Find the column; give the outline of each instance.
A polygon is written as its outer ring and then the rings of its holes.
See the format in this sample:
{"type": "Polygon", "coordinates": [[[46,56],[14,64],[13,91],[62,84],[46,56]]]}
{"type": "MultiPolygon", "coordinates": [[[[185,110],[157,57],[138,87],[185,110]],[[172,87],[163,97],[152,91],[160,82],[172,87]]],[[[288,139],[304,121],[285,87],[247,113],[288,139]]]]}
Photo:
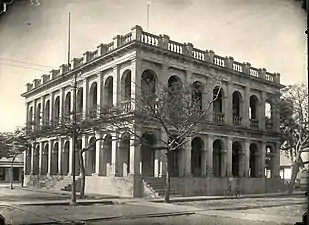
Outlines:
{"type": "MultiPolygon", "coordinates": [[[[88,144],[88,136],[86,135],[82,137],[82,149],[86,148],[86,147],[88,144]]],[[[85,170],[85,176],[87,171],[86,170],[86,156],[85,158],[86,152],[84,152],[83,155],[83,162],[85,170]]]]}
{"type": "Polygon", "coordinates": [[[141,165],[140,167],[141,161],[141,145],[136,143],[137,142],[133,139],[134,140],[130,140],[130,174],[133,175],[137,175],[141,174],[141,165]]]}
{"type": "MultiPolygon", "coordinates": [[[[142,72],[141,71],[141,61],[135,58],[131,60],[131,98],[134,99],[138,96],[140,95],[141,79],[142,72]]],[[[131,104],[131,108],[134,109],[135,109],[135,107],[134,100],[131,104]]]]}
{"type": "Polygon", "coordinates": [[[266,157],[265,155],[266,143],[267,142],[263,141],[261,143],[261,148],[259,150],[259,154],[260,152],[259,157],[260,160],[259,165],[259,177],[265,177],[265,163],[266,157]]]}
{"type": "Polygon", "coordinates": [[[39,154],[38,158],[39,162],[38,174],[41,175],[43,174],[43,147],[44,143],[41,141],[39,144],[39,154]]]}
{"type": "MultiPolygon", "coordinates": [[[[112,141],[112,157],[111,162],[112,160],[111,165],[111,173],[110,175],[114,177],[115,176],[116,176],[118,171],[116,170],[118,169],[117,166],[117,161],[118,163],[117,156],[117,141],[112,141]]],[[[116,134],[112,134],[112,139],[117,139],[116,136],[116,134]]]]}
{"type": "Polygon", "coordinates": [[[59,144],[58,155],[59,153],[58,158],[58,174],[62,175],[62,156],[63,146],[63,142],[61,138],[60,137],[58,142],[59,144]]]}
{"type": "Polygon", "coordinates": [[[63,88],[61,88],[60,93],[60,108],[59,113],[60,111],[59,115],[60,113],[60,118],[64,117],[63,116],[64,103],[65,93],[65,89],[63,88]]]}
{"type": "Polygon", "coordinates": [[[214,173],[213,175],[213,149],[214,135],[212,134],[208,134],[206,140],[207,138],[206,146],[207,144],[207,159],[206,172],[208,177],[213,177],[214,173]]]}
{"type": "Polygon", "coordinates": [[[280,93],[276,93],[274,97],[274,102],[271,107],[274,109],[272,109],[273,113],[272,112],[273,119],[273,128],[276,132],[280,132],[280,108],[279,103],[280,93]]]}
{"type": "Polygon", "coordinates": [[[83,110],[84,118],[87,114],[88,104],[88,92],[89,86],[88,88],[89,84],[88,81],[85,77],[85,80],[83,82],[83,110]]]}
{"type": "Polygon", "coordinates": [[[203,136],[204,148],[202,150],[201,155],[202,153],[201,158],[201,175],[202,177],[206,177],[207,175],[207,139],[206,135],[203,136]]]}
{"type": "Polygon", "coordinates": [[[155,150],[155,154],[154,167],[154,177],[159,177],[160,171],[160,154],[161,154],[160,150],[155,150]]]}
{"type": "Polygon", "coordinates": [[[96,76],[98,76],[97,79],[97,104],[99,107],[100,108],[102,104],[102,101],[103,97],[102,99],[103,83],[103,74],[102,76],[101,72],[96,76]]]}
{"type": "Polygon", "coordinates": [[[24,153],[24,165],[23,170],[25,175],[28,175],[27,172],[30,165],[28,165],[28,161],[27,158],[28,160],[27,154],[28,150],[24,151],[23,155],[24,153]]]}
{"type": "Polygon", "coordinates": [[[31,149],[31,160],[30,171],[30,175],[33,175],[34,173],[34,156],[35,146],[33,142],[31,149]]]}
{"type": "Polygon", "coordinates": [[[191,143],[192,139],[191,137],[187,137],[186,139],[187,143],[184,145],[185,161],[184,169],[185,173],[184,172],[185,176],[192,176],[191,171],[191,143]]]}
{"type": "Polygon", "coordinates": [[[226,163],[226,176],[228,177],[232,177],[232,154],[233,138],[230,136],[228,136],[227,141],[227,146],[226,163]]]}
{"type": "Polygon", "coordinates": [[[72,177],[73,173],[73,161],[74,147],[74,143],[73,138],[70,138],[69,151],[69,168],[68,175],[71,175],[72,177]]]}
{"type": "Polygon", "coordinates": [[[113,68],[113,104],[116,105],[120,102],[120,97],[121,97],[119,92],[120,92],[119,88],[120,84],[120,75],[119,66],[117,65],[116,64],[113,68]]]}
{"type": "Polygon", "coordinates": [[[266,98],[266,94],[263,90],[261,93],[261,100],[259,104],[259,118],[258,116],[259,122],[259,128],[263,130],[265,130],[265,121],[266,123],[265,116],[265,106],[266,98]]]}
{"type": "Polygon", "coordinates": [[[55,93],[53,91],[50,95],[50,108],[49,109],[50,113],[49,111],[50,116],[49,120],[52,121],[54,120],[54,97],[55,93]]]}
{"type": "Polygon", "coordinates": [[[243,170],[241,175],[244,177],[248,177],[249,173],[250,154],[250,140],[248,137],[245,141],[244,147],[243,160],[242,158],[243,164],[243,170]]]}
{"type": "MultiPolygon", "coordinates": [[[[166,175],[167,169],[166,165],[167,159],[166,150],[161,150],[160,153],[160,172],[159,176],[162,177],[166,175]]],[[[163,129],[161,129],[160,134],[160,138],[162,143],[167,143],[168,139],[168,137],[166,133],[163,129]]],[[[182,176],[181,174],[180,176],[182,176]]],[[[181,156],[180,157],[181,159],[181,156]]]]}
{"type": "Polygon", "coordinates": [[[46,96],[43,96],[42,98],[41,105],[42,103],[41,108],[42,112],[41,121],[41,125],[45,125],[46,120],[45,115],[45,110],[46,104],[45,106],[46,102],[46,96]]]}
{"type": "MultiPolygon", "coordinates": [[[[96,164],[95,162],[96,167],[95,170],[95,174],[99,176],[103,175],[103,153],[101,149],[101,140],[96,142],[96,153],[95,151],[96,157],[95,156],[96,160],[96,164]]],[[[101,138],[101,134],[96,134],[96,139],[100,139],[101,138]]]]}
{"type": "Polygon", "coordinates": [[[52,155],[53,141],[51,140],[49,140],[48,147],[49,145],[48,154],[48,168],[47,175],[50,175],[51,174],[52,166],[52,155]]]}
{"type": "Polygon", "coordinates": [[[250,87],[247,85],[246,84],[244,92],[243,113],[242,112],[243,117],[242,122],[243,126],[250,127],[249,111],[250,101],[250,87]]]}
{"type": "Polygon", "coordinates": [[[278,142],[277,141],[274,145],[274,151],[275,155],[272,161],[271,170],[271,178],[276,178],[280,176],[280,143],[278,142]]]}
{"type": "Polygon", "coordinates": [[[233,125],[233,116],[232,101],[233,95],[232,88],[233,90],[233,85],[232,83],[228,81],[227,83],[225,97],[225,105],[224,110],[223,112],[225,116],[224,115],[225,120],[228,125],[233,125]]]}
{"type": "MultiPolygon", "coordinates": [[[[205,98],[206,100],[206,105],[204,102],[203,106],[204,105],[203,107],[205,110],[213,99],[213,90],[214,86],[213,81],[212,79],[208,78],[206,82],[205,88],[206,88],[205,92],[206,94],[205,98]]],[[[213,103],[209,108],[207,115],[208,114],[207,120],[208,119],[209,121],[213,121],[213,103]]]]}

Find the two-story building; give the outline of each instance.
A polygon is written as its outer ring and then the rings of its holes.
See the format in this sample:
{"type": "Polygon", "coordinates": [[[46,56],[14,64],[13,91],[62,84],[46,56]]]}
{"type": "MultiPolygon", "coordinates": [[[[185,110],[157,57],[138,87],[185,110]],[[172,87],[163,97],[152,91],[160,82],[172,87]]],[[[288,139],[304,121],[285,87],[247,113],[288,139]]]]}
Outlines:
{"type": "MultiPolygon", "coordinates": [[[[230,182],[240,187],[243,193],[258,193],[276,191],[280,184],[279,174],[280,166],[279,113],[277,105],[280,88],[280,74],[252,67],[249,63],[238,63],[231,57],[220,57],[211,50],[199,50],[190,43],[183,44],[173,41],[166,35],[156,35],[143,31],[140,26],[135,26],[128,34],[116,36],[111,43],[99,45],[96,50],[85,52],[81,58],[73,58],[71,70],[67,65],[61,65],[60,69],[51,72],[27,84],[27,91],[21,95],[26,99],[27,124],[36,119],[38,124],[50,121],[72,111],[74,100],[72,90],[73,77],[76,73],[79,87],[77,93],[77,111],[85,113],[96,106],[120,104],[130,109],[131,104],[122,92],[130,93],[151,81],[167,84],[176,80],[189,84],[200,84],[206,94],[206,98],[211,100],[218,89],[211,78],[218,77],[222,80],[222,90],[210,110],[211,118],[208,130],[195,137],[187,137],[191,140],[184,148],[174,152],[172,166],[173,170],[171,182],[172,189],[178,194],[186,196],[195,195],[216,195],[223,194],[230,182]]],[[[97,142],[94,149],[85,153],[86,177],[86,192],[91,193],[112,194],[122,196],[143,196],[162,193],[166,156],[160,151],[151,150],[141,146],[131,145],[126,133],[116,133],[112,134],[97,134],[104,136],[102,141],[97,142]],[[110,141],[113,135],[124,138],[118,141],[110,141]]],[[[72,140],[66,137],[53,137],[37,141],[31,150],[25,153],[25,172],[28,185],[35,185],[37,180],[45,180],[52,186],[66,186],[71,180],[73,151],[72,140]]],[[[160,130],[148,132],[146,127],[138,133],[152,139],[166,138],[160,130]]],[[[84,136],[78,140],[78,147],[86,146],[92,137],[84,136]]]]}

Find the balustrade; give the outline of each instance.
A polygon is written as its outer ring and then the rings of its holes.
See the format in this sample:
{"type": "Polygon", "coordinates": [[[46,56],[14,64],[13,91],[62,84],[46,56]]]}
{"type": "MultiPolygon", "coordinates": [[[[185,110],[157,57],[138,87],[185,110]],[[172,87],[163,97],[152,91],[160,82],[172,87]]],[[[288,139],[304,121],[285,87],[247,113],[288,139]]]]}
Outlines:
{"type": "Polygon", "coordinates": [[[223,57],[215,55],[214,58],[214,64],[219,66],[224,67],[225,65],[225,59],[223,57]]]}
{"type": "Polygon", "coordinates": [[[141,41],[144,43],[155,46],[158,46],[159,41],[159,37],[155,35],[145,32],[143,32],[141,36],[141,41]]]}
{"type": "Polygon", "coordinates": [[[242,117],[237,116],[233,116],[233,124],[237,126],[240,126],[242,122],[242,117]]]}
{"type": "Polygon", "coordinates": [[[131,110],[131,101],[124,101],[122,102],[121,103],[121,109],[125,112],[130,112],[131,110]]]}
{"type": "Polygon", "coordinates": [[[273,129],[273,123],[271,119],[267,118],[266,117],[265,124],[265,128],[269,130],[273,129]]]}
{"type": "Polygon", "coordinates": [[[267,81],[274,82],[274,76],[272,74],[266,73],[265,78],[267,81]]]}
{"type": "Polygon", "coordinates": [[[259,73],[257,69],[251,67],[250,70],[250,75],[255,77],[259,77],[259,73]]]}
{"type": "Polygon", "coordinates": [[[242,73],[243,71],[243,65],[237,62],[233,62],[233,70],[237,71],[242,73]]]}
{"type": "Polygon", "coordinates": [[[219,123],[224,123],[224,114],[222,113],[216,113],[215,115],[214,113],[213,120],[214,122],[219,123]]]}
{"type": "Polygon", "coordinates": [[[122,44],[124,45],[132,41],[132,33],[131,33],[124,35],[122,38],[122,44]]]}
{"type": "Polygon", "coordinates": [[[198,49],[193,49],[193,58],[200,60],[205,61],[205,52],[202,51],[198,49]]]}
{"type": "Polygon", "coordinates": [[[258,128],[258,122],[260,122],[256,119],[250,119],[250,127],[252,128],[256,128],[254,129],[258,128]]]}
{"type": "Polygon", "coordinates": [[[168,50],[169,50],[176,53],[183,54],[183,45],[179,43],[172,41],[171,40],[168,44],[168,50]]]}

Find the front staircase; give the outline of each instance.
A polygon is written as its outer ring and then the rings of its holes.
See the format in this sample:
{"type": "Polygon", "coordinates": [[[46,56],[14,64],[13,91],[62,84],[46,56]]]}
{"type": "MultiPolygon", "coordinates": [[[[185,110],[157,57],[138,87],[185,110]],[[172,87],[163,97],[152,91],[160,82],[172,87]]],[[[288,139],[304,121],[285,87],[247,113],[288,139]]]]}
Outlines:
{"type": "MultiPolygon", "coordinates": [[[[151,192],[152,192],[152,197],[155,198],[165,198],[166,186],[165,178],[157,177],[148,177],[143,179],[145,185],[147,189],[151,192]]],[[[180,197],[182,196],[178,194],[176,190],[171,188],[170,191],[170,197],[180,197]]]]}

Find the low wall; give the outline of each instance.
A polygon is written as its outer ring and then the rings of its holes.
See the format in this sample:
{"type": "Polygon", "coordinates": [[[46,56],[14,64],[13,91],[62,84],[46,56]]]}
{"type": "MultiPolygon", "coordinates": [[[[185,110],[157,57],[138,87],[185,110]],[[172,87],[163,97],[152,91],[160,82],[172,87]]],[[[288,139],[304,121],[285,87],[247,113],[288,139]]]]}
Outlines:
{"type": "Polygon", "coordinates": [[[134,177],[116,177],[86,176],[85,193],[88,194],[96,194],[109,195],[125,197],[137,197],[136,194],[138,187],[134,187],[134,177]]]}
{"type": "Polygon", "coordinates": [[[54,187],[57,183],[63,179],[64,178],[60,175],[54,175],[50,176],[46,175],[25,175],[24,180],[24,182],[25,186],[38,187],[38,188],[43,187],[50,188],[54,187]]]}
{"type": "MultiPolygon", "coordinates": [[[[213,195],[223,195],[225,190],[228,188],[229,178],[213,178],[207,177],[209,178],[171,178],[171,188],[175,189],[178,194],[185,196],[192,196],[213,195]]],[[[253,194],[269,192],[271,191],[274,192],[269,186],[275,185],[274,181],[269,181],[266,186],[266,178],[233,178],[231,182],[233,188],[239,186],[243,194],[253,194]]]]}

